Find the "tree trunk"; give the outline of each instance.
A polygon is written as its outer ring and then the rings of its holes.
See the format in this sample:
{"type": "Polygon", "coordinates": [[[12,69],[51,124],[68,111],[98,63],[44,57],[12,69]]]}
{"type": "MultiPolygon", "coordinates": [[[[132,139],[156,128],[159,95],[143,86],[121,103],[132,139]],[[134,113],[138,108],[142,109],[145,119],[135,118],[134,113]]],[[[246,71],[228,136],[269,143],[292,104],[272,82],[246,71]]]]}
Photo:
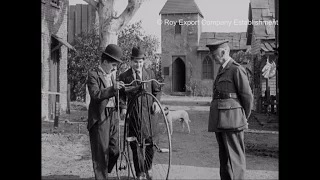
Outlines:
{"type": "Polygon", "coordinates": [[[100,42],[99,49],[101,53],[104,52],[105,48],[110,44],[117,44],[117,38],[116,33],[119,29],[119,27],[116,27],[114,23],[114,16],[113,18],[114,10],[114,0],[103,0],[99,2],[98,6],[99,26],[100,42]]]}
{"type": "MultiPolygon", "coordinates": [[[[128,4],[126,8],[121,14],[120,16],[116,17],[115,16],[114,6],[115,4],[115,0],[97,0],[99,1],[91,0],[83,0],[92,6],[98,13],[99,25],[99,30],[100,40],[99,49],[100,53],[99,55],[100,57],[102,53],[109,44],[118,44],[118,37],[117,32],[121,30],[121,28],[127,25],[132,18],[133,16],[140,7],[143,2],[144,1],[128,0],[128,4]]],[[[87,87],[86,90],[86,105],[88,109],[88,107],[90,100],[90,99],[87,87]]]]}
{"type": "Polygon", "coordinates": [[[110,44],[116,44],[117,46],[118,36],[116,32],[104,31],[102,31],[102,33],[100,33],[100,42],[99,49],[100,47],[100,52],[104,52],[105,48],[110,44]]]}

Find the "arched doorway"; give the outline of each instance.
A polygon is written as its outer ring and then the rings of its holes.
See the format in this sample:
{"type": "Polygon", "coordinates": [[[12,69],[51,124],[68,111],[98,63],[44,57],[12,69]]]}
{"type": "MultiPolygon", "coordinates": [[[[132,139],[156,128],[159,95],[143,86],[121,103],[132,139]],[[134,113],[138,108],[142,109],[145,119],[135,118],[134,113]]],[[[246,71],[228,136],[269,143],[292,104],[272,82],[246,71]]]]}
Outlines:
{"type": "Polygon", "coordinates": [[[185,86],[186,82],[185,77],[185,64],[181,58],[179,57],[178,57],[174,60],[173,64],[172,69],[173,70],[172,77],[173,88],[171,89],[175,92],[185,92],[185,86]]]}

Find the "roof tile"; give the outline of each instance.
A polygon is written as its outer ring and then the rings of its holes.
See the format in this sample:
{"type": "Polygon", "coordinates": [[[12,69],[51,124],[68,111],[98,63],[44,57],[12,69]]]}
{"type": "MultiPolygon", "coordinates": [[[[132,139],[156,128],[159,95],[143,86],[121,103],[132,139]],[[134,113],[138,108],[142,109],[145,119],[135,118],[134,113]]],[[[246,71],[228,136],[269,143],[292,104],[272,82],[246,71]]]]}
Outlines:
{"type": "Polygon", "coordinates": [[[203,15],[197,5],[194,0],[167,0],[167,1],[161,10],[159,14],[171,14],[188,13],[199,13],[202,18],[203,16],[203,15]]]}
{"type": "Polygon", "coordinates": [[[202,32],[200,36],[198,51],[204,50],[203,45],[205,42],[205,45],[214,42],[218,40],[229,40],[229,43],[228,43],[231,50],[246,49],[249,47],[245,45],[247,40],[246,37],[246,32],[239,32],[241,33],[235,32],[224,33],[220,32],[202,32]],[[213,36],[214,35],[216,36],[213,36]]]}
{"type": "Polygon", "coordinates": [[[265,47],[264,43],[261,43],[260,45],[261,49],[265,51],[266,52],[270,51],[265,47]]]}
{"type": "Polygon", "coordinates": [[[255,20],[261,20],[262,18],[262,9],[252,9],[252,19],[255,20]]]}
{"type": "Polygon", "coordinates": [[[262,25],[255,25],[254,27],[254,31],[255,35],[261,35],[259,36],[264,35],[262,36],[268,35],[266,33],[266,29],[264,24],[260,24],[262,25]]]}
{"type": "Polygon", "coordinates": [[[273,49],[269,43],[267,42],[263,44],[265,45],[265,46],[269,51],[273,51],[273,49]]]}
{"type": "Polygon", "coordinates": [[[266,31],[268,35],[275,35],[275,26],[273,25],[266,25],[265,28],[266,26],[266,31]]]}

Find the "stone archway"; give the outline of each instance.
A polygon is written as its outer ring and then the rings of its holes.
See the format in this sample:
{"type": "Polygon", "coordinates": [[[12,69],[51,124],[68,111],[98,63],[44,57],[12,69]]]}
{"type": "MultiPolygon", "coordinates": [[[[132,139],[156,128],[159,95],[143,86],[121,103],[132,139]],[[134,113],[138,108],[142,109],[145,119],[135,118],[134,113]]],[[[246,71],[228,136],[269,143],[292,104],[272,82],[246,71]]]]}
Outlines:
{"type": "Polygon", "coordinates": [[[176,57],[173,63],[172,68],[172,88],[173,92],[185,92],[186,90],[185,86],[186,84],[186,70],[184,61],[179,57],[176,57]]]}

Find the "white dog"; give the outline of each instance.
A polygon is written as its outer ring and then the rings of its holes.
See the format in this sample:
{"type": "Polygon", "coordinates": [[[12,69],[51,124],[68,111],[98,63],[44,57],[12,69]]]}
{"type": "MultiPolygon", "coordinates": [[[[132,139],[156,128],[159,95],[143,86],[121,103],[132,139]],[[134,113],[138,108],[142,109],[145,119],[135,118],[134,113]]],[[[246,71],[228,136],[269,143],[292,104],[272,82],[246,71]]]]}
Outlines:
{"type": "Polygon", "coordinates": [[[188,114],[185,110],[169,110],[169,108],[165,106],[164,111],[167,118],[170,130],[172,136],[173,130],[172,123],[177,120],[179,120],[181,124],[182,128],[182,131],[184,131],[184,123],[186,124],[188,129],[188,133],[190,133],[189,121],[190,123],[191,121],[188,114]]]}

